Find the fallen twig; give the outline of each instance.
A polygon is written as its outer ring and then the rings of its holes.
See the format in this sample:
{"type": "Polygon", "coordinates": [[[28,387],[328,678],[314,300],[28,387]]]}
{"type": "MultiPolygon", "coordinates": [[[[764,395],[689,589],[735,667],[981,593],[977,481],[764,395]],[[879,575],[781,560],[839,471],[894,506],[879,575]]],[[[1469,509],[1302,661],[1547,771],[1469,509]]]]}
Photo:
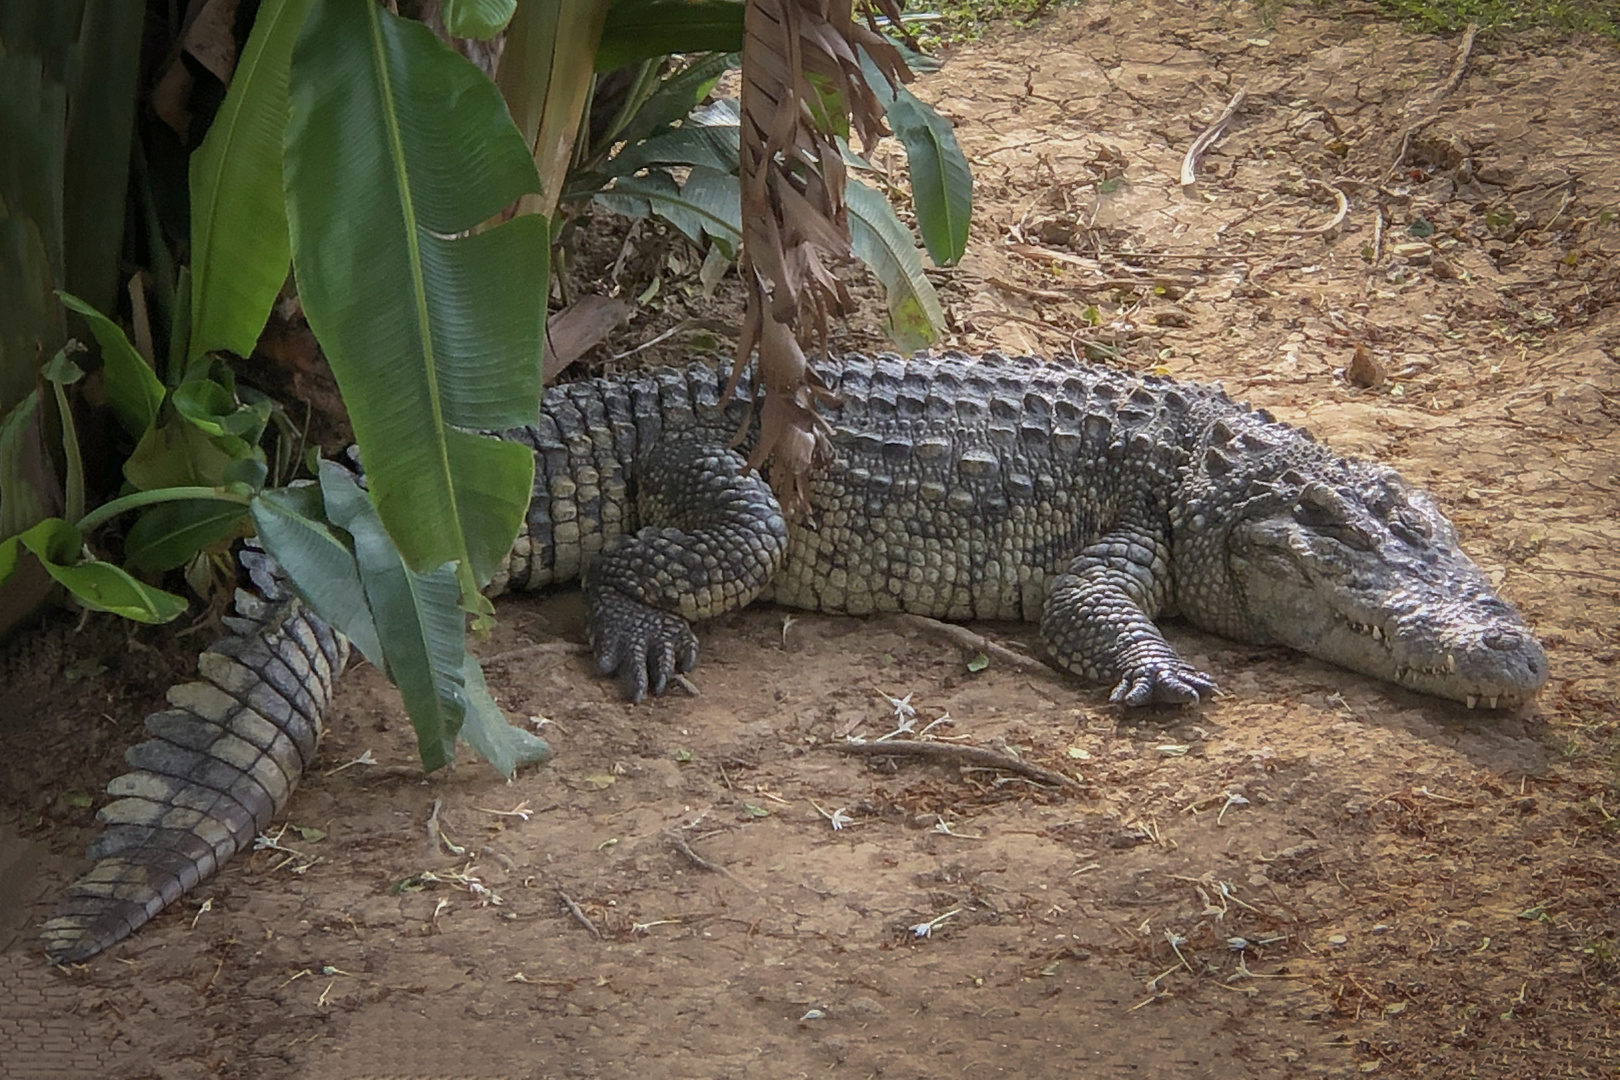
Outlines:
{"type": "Polygon", "coordinates": [[[1456,88],[1465,72],[1477,34],[1479,27],[1477,23],[1470,23],[1466,28],[1462,41],[1459,45],[1452,69],[1446,82],[1436,92],[1431,99],[1430,108],[1435,108],[1456,88]]]}
{"type": "Polygon", "coordinates": [[[532,643],[499,653],[481,660],[484,665],[491,665],[534,656],[556,654],[575,654],[589,652],[589,646],[583,642],[561,641],[532,643]]]}
{"type": "Polygon", "coordinates": [[[1051,786],[1066,787],[1079,791],[1087,790],[1082,783],[1062,773],[1025,762],[1002,753],[977,747],[929,741],[890,741],[866,743],[839,742],[822,744],[841,753],[864,756],[911,757],[934,762],[949,762],[960,765],[987,767],[1014,773],[1051,786]]]}
{"type": "Polygon", "coordinates": [[[601,931],[577,903],[560,887],[556,889],[557,894],[573,917],[578,921],[598,940],[603,940],[604,936],[601,931]]]}
{"type": "Polygon", "coordinates": [[[1394,158],[1379,182],[1380,187],[1386,184],[1401,167],[1408,152],[1413,135],[1430,125],[1439,118],[1438,108],[1460,82],[1467,67],[1478,30],[1478,23],[1470,23],[1466,29],[1449,76],[1445,83],[1436,89],[1426,104],[1426,114],[1410,124],[1402,131],[1394,158]]]}
{"type": "Polygon", "coordinates": [[[916,614],[903,614],[898,617],[903,622],[942,636],[963,647],[1003,661],[1022,671],[1049,671],[1048,665],[1038,659],[986,638],[963,626],[916,614]]]}
{"type": "Polygon", "coordinates": [[[1321,180],[1311,179],[1309,182],[1325,189],[1333,195],[1336,201],[1336,213],[1332,220],[1323,225],[1310,228],[1272,230],[1273,235],[1297,237],[1309,237],[1327,234],[1343,223],[1349,211],[1348,197],[1339,189],[1321,180]]]}
{"type": "Polygon", "coordinates": [[[1065,302],[1073,301],[1073,295],[1068,292],[1060,292],[1052,290],[1035,288],[1017,283],[991,274],[987,279],[989,283],[1003,290],[1032,298],[1065,302]]]}
{"type": "Polygon", "coordinates": [[[730,876],[728,870],[723,866],[708,860],[697,854],[682,837],[673,832],[666,832],[666,837],[674,848],[689,860],[695,866],[705,871],[730,876]]]}
{"type": "Polygon", "coordinates": [[[1180,180],[1184,195],[1191,196],[1195,194],[1197,169],[1200,156],[1224,135],[1227,125],[1246,100],[1246,90],[1239,90],[1232,98],[1222,113],[1189,147],[1183,161],[1180,180]]]}

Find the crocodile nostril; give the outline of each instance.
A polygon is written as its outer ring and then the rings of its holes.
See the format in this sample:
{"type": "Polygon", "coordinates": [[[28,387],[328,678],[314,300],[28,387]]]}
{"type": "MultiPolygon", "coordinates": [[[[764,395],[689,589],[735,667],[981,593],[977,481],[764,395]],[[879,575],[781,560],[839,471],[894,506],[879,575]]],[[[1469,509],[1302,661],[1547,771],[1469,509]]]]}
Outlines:
{"type": "Polygon", "coordinates": [[[1495,650],[1506,651],[1519,648],[1523,642],[1523,636],[1514,630],[1491,629],[1484,634],[1483,639],[1486,645],[1495,650]]]}

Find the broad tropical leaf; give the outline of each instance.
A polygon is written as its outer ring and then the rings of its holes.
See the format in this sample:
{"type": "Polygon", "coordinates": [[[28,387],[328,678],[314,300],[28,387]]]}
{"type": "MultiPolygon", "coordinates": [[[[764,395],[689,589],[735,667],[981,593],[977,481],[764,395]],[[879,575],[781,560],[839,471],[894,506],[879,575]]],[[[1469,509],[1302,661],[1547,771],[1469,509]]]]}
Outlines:
{"type": "Polygon", "coordinates": [[[63,286],[101,310],[111,310],[117,296],[131,144],[137,95],[136,86],[146,5],[138,3],[86,3],[71,69],[76,80],[68,87],[68,121],[63,182],[63,286]]]}
{"type": "Polygon", "coordinates": [[[374,667],[386,671],[386,660],[373,623],[355,556],[345,539],[340,539],[326,522],[320,487],[305,483],[292,487],[261,492],[252,503],[251,512],[259,536],[289,576],[296,592],[321,618],[344,633],[374,667]]]}
{"type": "Polygon", "coordinates": [[[615,138],[632,146],[678,121],[684,122],[725,73],[738,66],[739,58],[735,54],[700,57],[674,74],[667,77],[615,138]]]}
{"type": "Polygon", "coordinates": [[[0,421],[0,540],[14,536],[55,513],[61,513],[61,492],[54,465],[45,445],[43,417],[38,390],[34,389],[0,421]]]}
{"type": "Polygon", "coordinates": [[[153,369],[132,345],[121,328],[86,302],[71,294],[59,291],[58,295],[65,306],[85,317],[101,348],[104,367],[104,382],[109,403],[123,428],[132,436],[141,437],[153,423],[166,392],[153,369]]]}
{"type": "Polygon", "coordinates": [[[663,55],[707,52],[732,53],[742,49],[745,5],[739,0],[618,0],[608,11],[595,60],[595,70],[604,72],[663,55]]]}
{"type": "Polygon", "coordinates": [[[50,77],[41,57],[19,48],[24,43],[9,39],[0,53],[0,99],[7,103],[0,111],[0,145],[7,149],[0,157],[0,201],[4,202],[3,216],[33,221],[46,259],[44,280],[61,285],[63,268],[63,188],[66,147],[67,93],[62,83],[50,77]]]}
{"type": "Polygon", "coordinates": [[[891,335],[897,344],[909,351],[925,347],[937,339],[946,321],[936,292],[926,277],[913,236],[881,193],[857,180],[851,178],[845,194],[850,213],[852,242],[857,255],[873,269],[885,291],[891,335]]]}
{"type": "Polygon", "coordinates": [[[734,251],[741,240],[741,216],[740,195],[736,177],[703,167],[693,167],[686,184],[679,187],[669,173],[658,169],[645,177],[621,177],[611,190],[598,196],[598,201],[610,209],[628,216],[642,216],[650,212],[664,217],[696,243],[706,232],[734,251]]]}
{"type": "Polygon", "coordinates": [[[462,677],[467,693],[467,709],[461,735],[477,753],[508,778],[513,776],[518,766],[543,762],[552,758],[552,751],[545,739],[509,723],[490,692],[476,658],[469,653],[465,659],[462,677]]]}
{"type": "Polygon", "coordinates": [[[186,500],[159,504],[145,511],[129,530],[124,543],[125,563],[133,569],[146,572],[160,572],[184,566],[199,552],[243,535],[248,511],[241,503],[207,500],[186,500]]]}
{"type": "Polygon", "coordinates": [[[0,212],[0,411],[13,408],[35,389],[39,357],[55,347],[64,339],[63,316],[53,292],[53,279],[39,224],[27,215],[6,217],[0,212]]]}
{"type": "Polygon", "coordinates": [[[77,529],[62,519],[50,518],[0,544],[0,582],[5,582],[17,569],[21,548],[33,553],[51,577],[66,588],[82,606],[94,610],[106,611],[143,623],[160,623],[172,620],[187,608],[186,600],[138,581],[121,568],[99,560],[81,558],[83,541],[77,529]]]}
{"type": "Polygon", "coordinates": [[[604,164],[601,172],[614,176],[626,176],[651,165],[701,165],[722,172],[735,174],[739,166],[740,121],[736,99],[724,99],[706,108],[694,111],[683,118],[681,127],[670,127],[624,149],[604,164]]]}
{"type": "Polygon", "coordinates": [[[484,40],[492,37],[504,29],[511,20],[517,8],[517,0],[444,0],[443,13],[446,28],[451,35],[484,40]]]}
{"type": "Polygon", "coordinates": [[[386,662],[385,673],[399,688],[416,730],[424,768],[431,772],[454,760],[455,743],[467,711],[465,628],[454,566],[449,562],[423,574],[412,570],[401,559],[368,498],[345,470],[323,461],[320,480],[328,518],[352,537],[359,575],[386,662]]]}
{"type": "Polygon", "coordinates": [[[972,208],[972,177],[969,164],[957,141],[951,124],[903,86],[891,87],[863,49],[862,57],[864,77],[883,105],[894,134],[906,148],[918,229],[935,265],[954,265],[965,253],[972,208]]]}
{"type": "Polygon", "coordinates": [[[251,354],[289,270],[290,254],[282,166],[292,52],[308,13],[311,0],[264,0],[223,103],[201,146],[192,156],[190,166],[192,238],[191,330],[188,361],[219,348],[244,356],[251,354]]]}
{"type": "Polygon", "coordinates": [[[366,463],[370,492],[382,520],[409,565],[428,573],[456,561],[466,603],[480,603],[472,582],[485,583],[507,551],[527,508],[533,476],[532,454],[523,446],[467,433],[529,422],[537,411],[548,248],[546,221],[525,215],[497,227],[476,231],[518,197],[539,187],[533,163],[496,90],[480,72],[419,24],[398,18],[375,4],[326,0],[313,9],[294,53],[285,168],[294,265],[305,311],[339,382],[366,463]]]}

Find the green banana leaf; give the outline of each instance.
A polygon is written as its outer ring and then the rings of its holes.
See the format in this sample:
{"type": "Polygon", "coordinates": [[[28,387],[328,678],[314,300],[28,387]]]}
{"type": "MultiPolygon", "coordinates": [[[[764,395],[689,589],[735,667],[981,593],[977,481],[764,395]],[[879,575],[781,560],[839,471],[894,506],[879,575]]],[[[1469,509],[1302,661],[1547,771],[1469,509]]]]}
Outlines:
{"type": "Polygon", "coordinates": [[[973,181],[969,164],[956,139],[952,125],[903,86],[892,89],[863,48],[861,58],[865,79],[884,107],[894,135],[906,147],[914,208],[920,234],[934,264],[941,266],[954,265],[965,253],[972,210],[973,181]]]}
{"type": "Polygon", "coordinates": [[[22,533],[0,543],[0,583],[5,582],[18,568],[21,550],[25,549],[36,557],[53,579],[66,588],[81,605],[92,610],[107,611],[142,623],[160,623],[172,620],[187,608],[184,598],[141,583],[117,566],[95,559],[81,559],[83,543],[80,533],[74,526],[59,518],[49,518],[22,533]]]}
{"type": "Polygon", "coordinates": [[[119,257],[123,244],[127,181],[137,98],[136,90],[146,4],[126,2],[93,2],[85,4],[74,57],[70,62],[67,135],[63,184],[63,273],[61,285],[103,311],[113,309],[121,280],[119,257]]]}
{"type": "Polygon", "coordinates": [[[937,339],[946,322],[936,291],[927,279],[913,236],[881,193],[852,176],[847,181],[846,202],[849,210],[852,245],[857,256],[870,266],[884,288],[892,338],[903,350],[912,351],[926,347],[937,339]]]}
{"type": "MultiPolygon", "coordinates": [[[[353,551],[326,523],[321,488],[307,482],[291,487],[260,492],[250,507],[259,537],[288,574],[296,592],[308,606],[332,626],[343,632],[370,663],[385,672],[387,662],[370,613],[353,551]]],[[[435,733],[433,744],[442,744],[435,733]]]]}
{"type": "Polygon", "coordinates": [[[185,500],[159,504],[146,511],[131,527],[124,541],[125,563],[133,569],[144,572],[162,572],[183,566],[201,551],[218,547],[245,534],[248,510],[241,503],[209,500],[185,500]]]}
{"type": "Polygon", "coordinates": [[[290,269],[290,250],[282,170],[292,52],[307,16],[311,0],[264,0],[220,110],[190,162],[192,240],[191,329],[188,362],[218,348],[250,356],[290,269]]]}
{"type": "Polygon", "coordinates": [[[618,0],[609,10],[595,58],[595,71],[605,72],[659,56],[705,52],[731,53],[740,51],[744,40],[744,3],[740,0],[618,0]]]}
{"type": "Polygon", "coordinates": [[[314,6],[294,53],[285,170],[293,260],[303,306],[341,388],[366,466],[370,493],[385,527],[410,566],[424,572],[455,562],[468,608],[489,609],[477,591],[504,558],[528,507],[533,475],[532,453],[523,446],[469,433],[529,423],[538,409],[548,250],[547,222],[533,214],[479,230],[517,198],[539,188],[534,164],[496,89],[476,67],[439,41],[425,26],[399,18],[375,4],[324,0],[314,6]]]}
{"type": "Polygon", "coordinates": [[[61,488],[44,439],[44,417],[41,409],[39,392],[36,388],[0,420],[0,539],[10,538],[61,510],[61,488]]]}
{"type": "Polygon", "coordinates": [[[475,658],[464,649],[454,576],[446,568],[421,576],[403,565],[363,492],[344,469],[323,461],[319,487],[309,484],[260,493],[251,506],[259,534],[287,571],[299,596],[321,617],[347,635],[363,655],[399,685],[416,729],[424,766],[431,770],[451,761],[457,731],[482,756],[509,778],[519,765],[547,760],[552,754],[546,741],[508,723],[489,692],[475,658]]]}
{"type": "Polygon", "coordinates": [[[656,214],[669,221],[696,243],[706,232],[734,252],[741,241],[741,210],[739,185],[736,176],[701,167],[692,167],[686,185],[680,187],[666,170],[654,170],[644,177],[620,177],[611,189],[597,196],[596,201],[611,211],[634,217],[656,214]]]}
{"type": "Polygon", "coordinates": [[[699,57],[676,73],[665,78],[658,88],[638,110],[616,138],[632,146],[678,121],[684,123],[726,72],[739,66],[740,58],[736,53],[699,57]]]}
{"type": "Polygon", "coordinates": [[[458,604],[459,596],[454,564],[448,563],[421,574],[404,564],[367,497],[348,473],[332,463],[322,462],[320,478],[326,509],[333,523],[353,538],[358,573],[386,661],[385,673],[399,688],[416,730],[424,769],[431,772],[454,760],[455,743],[465,717],[467,702],[463,673],[466,659],[464,614],[458,604]]]}
{"type": "Polygon", "coordinates": [[[0,209],[0,412],[14,408],[35,389],[39,356],[65,340],[62,311],[53,294],[53,277],[38,221],[26,216],[4,216],[0,209]]]}
{"type": "Polygon", "coordinates": [[[490,38],[506,28],[517,9],[517,0],[445,0],[442,11],[446,28],[451,35],[482,40],[490,38]]]}
{"type": "Polygon", "coordinates": [[[723,172],[736,173],[740,159],[740,106],[736,98],[726,98],[684,116],[681,127],[669,127],[623,149],[603,165],[602,171],[605,175],[626,176],[654,164],[673,165],[701,165],[723,172]]]}
{"type": "Polygon", "coordinates": [[[120,423],[130,435],[139,438],[152,426],[167,391],[151,367],[129,341],[122,328],[86,302],[73,295],[59,290],[57,294],[64,306],[84,317],[101,347],[104,369],[104,383],[109,403],[120,423]]]}

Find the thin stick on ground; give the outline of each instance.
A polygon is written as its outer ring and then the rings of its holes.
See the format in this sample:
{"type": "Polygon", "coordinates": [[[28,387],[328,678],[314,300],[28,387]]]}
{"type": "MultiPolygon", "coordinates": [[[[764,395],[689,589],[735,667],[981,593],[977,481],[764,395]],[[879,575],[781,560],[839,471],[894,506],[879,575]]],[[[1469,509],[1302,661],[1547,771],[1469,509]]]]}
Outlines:
{"type": "Polygon", "coordinates": [[[1223,112],[1188,148],[1181,167],[1181,184],[1184,194],[1190,197],[1196,192],[1197,169],[1200,156],[1223,136],[1230,121],[1246,100],[1246,90],[1239,90],[1231,99],[1223,112]]]}
{"type": "Polygon", "coordinates": [[[1297,237],[1307,237],[1323,235],[1333,231],[1343,223],[1349,212],[1349,202],[1347,196],[1339,189],[1323,181],[1313,179],[1308,182],[1323,188],[1332,194],[1336,201],[1336,212],[1334,217],[1324,225],[1308,228],[1274,230],[1273,235],[1297,237]]]}
{"type": "Polygon", "coordinates": [[[1038,659],[988,639],[963,626],[913,614],[904,614],[898,617],[903,623],[915,626],[946,638],[963,647],[1003,661],[1021,671],[1032,672],[1050,670],[1046,664],[1038,659]]]}
{"type": "Polygon", "coordinates": [[[1437,107],[1459,84],[1465,72],[1479,28],[1478,23],[1470,23],[1466,28],[1463,38],[1459,45],[1452,69],[1446,82],[1435,93],[1430,103],[1430,109],[1437,107]]]}
{"type": "Polygon", "coordinates": [[[671,845],[695,866],[704,871],[719,874],[730,875],[725,867],[699,856],[681,836],[671,831],[665,834],[671,845]]]}
{"type": "Polygon", "coordinates": [[[673,831],[666,831],[665,835],[672,846],[695,866],[704,871],[723,875],[747,889],[757,892],[756,886],[740,878],[726,867],[708,860],[697,854],[679,834],[673,831]]]}
{"type": "Polygon", "coordinates": [[[604,939],[601,931],[583,910],[561,887],[556,889],[557,894],[573,917],[578,921],[599,941],[604,939]]]}
{"type": "Polygon", "coordinates": [[[589,646],[583,642],[563,641],[535,642],[483,658],[482,663],[491,665],[539,656],[583,654],[589,652],[589,646]]]}
{"type": "Polygon", "coordinates": [[[1062,773],[1016,759],[1005,754],[983,748],[930,741],[887,741],[867,743],[836,742],[823,745],[842,753],[859,756],[910,757],[932,762],[991,768],[1013,773],[1050,786],[1065,787],[1078,791],[1087,790],[1082,783],[1062,773]]]}
{"type": "Polygon", "coordinates": [[[1379,182],[1378,187],[1384,186],[1401,167],[1409,150],[1412,137],[1439,118],[1438,108],[1460,82],[1466,70],[1478,30],[1478,23],[1470,23],[1460,43],[1452,69],[1446,82],[1436,89],[1426,104],[1426,114],[1408,125],[1402,132],[1394,158],[1379,182]]]}

